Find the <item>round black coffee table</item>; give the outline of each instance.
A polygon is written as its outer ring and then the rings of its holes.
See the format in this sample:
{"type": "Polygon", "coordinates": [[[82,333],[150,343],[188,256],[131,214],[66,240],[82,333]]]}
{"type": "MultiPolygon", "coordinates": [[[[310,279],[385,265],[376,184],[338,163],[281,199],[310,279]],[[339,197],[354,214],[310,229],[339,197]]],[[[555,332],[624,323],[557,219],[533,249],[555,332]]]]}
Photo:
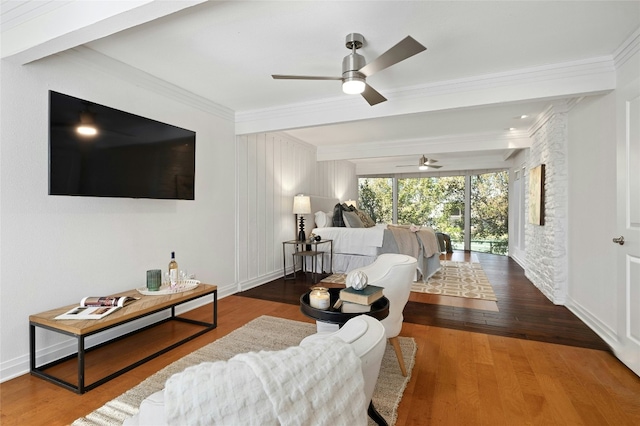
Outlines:
{"type": "Polygon", "coordinates": [[[350,319],[363,314],[371,316],[379,320],[386,318],[389,312],[389,300],[384,296],[373,303],[369,312],[355,313],[344,313],[337,309],[333,309],[333,306],[339,298],[340,288],[329,288],[330,298],[330,309],[323,310],[312,307],[309,300],[309,291],[300,297],[300,309],[303,314],[311,318],[319,321],[342,325],[350,319]]]}
{"type": "MultiPolygon", "coordinates": [[[[379,320],[386,318],[389,313],[389,301],[385,296],[372,303],[370,312],[356,313],[343,313],[338,309],[334,311],[333,306],[338,299],[341,288],[329,288],[330,298],[330,310],[322,310],[310,306],[309,295],[309,291],[300,297],[300,309],[303,314],[318,321],[333,323],[342,326],[350,319],[363,314],[369,315],[379,320]]],[[[388,426],[387,422],[377,411],[374,406],[372,401],[370,401],[367,413],[375,423],[380,426],[388,426]]]]}

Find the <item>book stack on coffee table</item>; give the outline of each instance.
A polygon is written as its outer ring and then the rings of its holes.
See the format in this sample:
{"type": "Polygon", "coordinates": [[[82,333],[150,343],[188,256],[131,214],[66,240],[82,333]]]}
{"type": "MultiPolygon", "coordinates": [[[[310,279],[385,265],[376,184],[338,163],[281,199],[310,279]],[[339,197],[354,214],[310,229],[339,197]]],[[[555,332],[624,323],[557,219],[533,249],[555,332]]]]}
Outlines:
{"type": "Polygon", "coordinates": [[[340,300],[342,301],[341,310],[342,312],[347,313],[369,312],[371,309],[371,304],[383,297],[383,288],[375,285],[368,285],[360,290],[356,290],[352,287],[348,287],[340,291],[340,300]]]}

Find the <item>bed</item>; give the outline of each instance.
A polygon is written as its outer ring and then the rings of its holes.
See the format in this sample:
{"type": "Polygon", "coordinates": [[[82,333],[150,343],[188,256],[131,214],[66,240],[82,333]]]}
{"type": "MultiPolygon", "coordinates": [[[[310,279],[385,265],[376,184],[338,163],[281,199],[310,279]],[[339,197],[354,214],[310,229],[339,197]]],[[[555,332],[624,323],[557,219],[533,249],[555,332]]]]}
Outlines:
{"type": "MultiPolygon", "coordinates": [[[[335,198],[310,196],[312,214],[306,216],[308,226],[313,234],[333,240],[333,273],[346,273],[354,269],[371,264],[379,254],[388,253],[401,253],[410,255],[418,259],[418,269],[416,278],[425,281],[433,274],[440,269],[440,246],[435,233],[432,229],[425,227],[415,227],[380,224],[367,228],[336,227],[330,226],[317,226],[315,216],[315,212],[332,212],[339,200],[335,198]]],[[[326,253],[324,261],[329,262],[328,253],[326,253]]]]}

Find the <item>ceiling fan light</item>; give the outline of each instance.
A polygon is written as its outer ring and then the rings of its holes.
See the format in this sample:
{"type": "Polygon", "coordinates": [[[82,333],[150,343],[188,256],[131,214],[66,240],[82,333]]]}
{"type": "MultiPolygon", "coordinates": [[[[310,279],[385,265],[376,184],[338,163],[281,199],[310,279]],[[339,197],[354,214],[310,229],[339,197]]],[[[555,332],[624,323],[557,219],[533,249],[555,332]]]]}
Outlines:
{"type": "Polygon", "coordinates": [[[424,165],[420,165],[419,168],[420,171],[424,171],[428,170],[429,167],[427,165],[423,164],[424,165]]]}
{"type": "Polygon", "coordinates": [[[365,88],[365,80],[357,77],[349,77],[343,81],[342,89],[345,94],[360,94],[364,92],[365,88]]]}

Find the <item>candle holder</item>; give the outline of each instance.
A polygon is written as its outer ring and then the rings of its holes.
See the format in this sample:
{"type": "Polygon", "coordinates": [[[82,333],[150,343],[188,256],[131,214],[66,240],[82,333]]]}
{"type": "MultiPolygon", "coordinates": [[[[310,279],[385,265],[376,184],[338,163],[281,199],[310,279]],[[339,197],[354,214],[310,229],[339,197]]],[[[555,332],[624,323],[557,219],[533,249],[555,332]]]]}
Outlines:
{"type": "Polygon", "coordinates": [[[309,296],[309,303],[311,307],[318,309],[325,310],[329,309],[330,305],[330,295],[328,289],[324,287],[312,287],[309,296]]]}

